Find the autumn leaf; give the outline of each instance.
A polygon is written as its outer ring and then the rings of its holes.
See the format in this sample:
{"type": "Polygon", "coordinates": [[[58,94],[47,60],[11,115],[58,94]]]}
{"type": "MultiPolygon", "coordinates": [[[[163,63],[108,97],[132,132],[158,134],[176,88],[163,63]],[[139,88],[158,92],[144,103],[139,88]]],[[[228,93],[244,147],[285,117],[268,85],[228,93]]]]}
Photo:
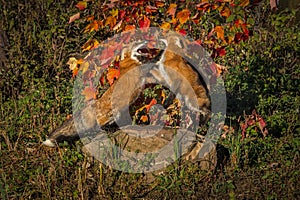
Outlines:
{"type": "Polygon", "coordinates": [[[212,75],[213,73],[216,77],[220,77],[223,72],[227,71],[227,68],[226,67],[213,62],[210,67],[212,72],[212,75]]]}
{"type": "Polygon", "coordinates": [[[80,1],[74,6],[76,7],[80,10],[82,10],[86,9],[87,5],[87,2],[85,1],[80,1]]]}
{"type": "Polygon", "coordinates": [[[186,23],[189,18],[190,14],[190,11],[188,9],[184,9],[178,13],[177,12],[177,16],[176,16],[179,20],[180,24],[182,24],[186,23]]]}
{"type": "Polygon", "coordinates": [[[124,29],[125,31],[134,30],[135,30],[136,26],[135,28],[135,25],[126,25],[124,29]]]}
{"type": "Polygon", "coordinates": [[[143,19],[140,20],[139,23],[140,28],[148,28],[150,25],[150,21],[144,14],[143,19]]]}
{"type": "Polygon", "coordinates": [[[85,100],[87,101],[92,99],[96,99],[96,92],[95,88],[89,87],[85,88],[82,92],[82,96],[83,95],[85,96],[85,100]]]}
{"type": "Polygon", "coordinates": [[[150,109],[153,105],[157,104],[157,100],[153,98],[149,104],[147,105],[146,106],[147,113],[148,113],[150,109]]]}
{"type": "Polygon", "coordinates": [[[201,18],[199,14],[199,12],[198,12],[190,19],[196,24],[198,24],[200,22],[201,18]]]}
{"type": "Polygon", "coordinates": [[[80,68],[82,71],[82,73],[86,73],[84,72],[88,71],[89,67],[89,63],[87,62],[83,62],[80,67],[80,68]]]}
{"type": "Polygon", "coordinates": [[[162,7],[165,5],[165,2],[161,0],[156,0],[155,3],[156,7],[159,7],[157,8],[162,7]]]}
{"type": "Polygon", "coordinates": [[[114,31],[118,30],[121,26],[123,22],[123,20],[119,21],[113,28],[113,32],[114,31]]]}
{"type": "Polygon", "coordinates": [[[99,46],[99,42],[95,39],[92,39],[88,41],[82,46],[83,51],[82,49],[83,53],[84,52],[98,47],[99,46]]]}
{"type": "Polygon", "coordinates": [[[146,13],[153,14],[151,13],[157,12],[158,8],[153,6],[148,5],[147,7],[146,5],[146,13]]]}
{"type": "Polygon", "coordinates": [[[103,25],[102,21],[98,20],[94,20],[85,28],[84,33],[88,32],[97,31],[100,29],[98,28],[103,26],[103,25]]]}
{"type": "Polygon", "coordinates": [[[70,57],[67,63],[69,65],[69,69],[72,70],[73,70],[78,67],[76,66],[78,65],[77,62],[78,60],[74,57],[70,57]]]}
{"type": "Polygon", "coordinates": [[[211,9],[211,4],[207,1],[203,2],[202,2],[196,5],[197,10],[202,11],[209,11],[210,7],[211,9]]]}
{"type": "Polygon", "coordinates": [[[231,13],[230,9],[226,6],[224,6],[222,10],[220,12],[221,16],[228,18],[231,14],[231,13]]]}
{"type": "Polygon", "coordinates": [[[250,1],[248,0],[241,0],[239,6],[243,7],[247,7],[245,6],[249,5],[250,1]]]}
{"type": "Polygon", "coordinates": [[[163,24],[159,27],[165,29],[170,29],[171,28],[171,24],[167,22],[163,22],[163,24]]]}
{"type": "Polygon", "coordinates": [[[162,99],[161,103],[164,104],[166,99],[166,95],[164,91],[162,89],[161,94],[162,99]]]}
{"type": "Polygon", "coordinates": [[[125,17],[126,11],[122,10],[119,11],[119,17],[118,15],[119,19],[123,19],[124,15],[125,17]]]}
{"type": "Polygon", "coordinates": [[[118,11],[119,13],[118,9],[114,9],[111,11],[111,15],[114,17],[118,16],[118,11]]]}
{"type": "Polygon", "coordinates": [[[115,82],[114,81],[118,79],[120,75],[120,70],[118,69],[110,68],[108,71],[107,75],[107,79],[110,85],[111,85],[115,82]]]}
{"type": "Polygon", "coordinates": [[[220,47],[216,49],[217,55],[223,57],[221,56],[225,56],[226,55],[226,51],[224,47],[220,47]]]}
{"type": "Polygon", "coordinates": [[[222,41],[226,40],[224,38],[224,30],[222,26],[216,26],[214,29],[214,30],[217,34],[217,36],[218,38],[224,40],[222,41]]]}
{"type": "Polygon", "coordinates": [[[111,29],[116,25],[116,21],[115,17],[111,16],[107,17],[107,18],[105,22],[105,26],[109,25],[111,29]]]}
{"type": "Polygon", "coordinates": [[[71,23],[80,18],[80,13],[79,12],[69,18],[69,23],[71,23]]]}
{"type": "Polygon", "coordinates": [[[167,11],[167,14],[172,16],[173,17],[174,17],[176,12],[177,6],[177,4],[170,4],[170,5],[167,11]]]}
{"type": "Polygon", "coordinates": [[[140,119],[141,121],[145,123],[146,122],[148,121],[148,116],[146,115],[142,115],[140,119]]]}
{"type": "Polygon", "coordinates": [[[187,34],[185,30],[183,29],[181,29],[177,31],[179,34],[180,32],[180,34],[185,36],[187,34]]]}

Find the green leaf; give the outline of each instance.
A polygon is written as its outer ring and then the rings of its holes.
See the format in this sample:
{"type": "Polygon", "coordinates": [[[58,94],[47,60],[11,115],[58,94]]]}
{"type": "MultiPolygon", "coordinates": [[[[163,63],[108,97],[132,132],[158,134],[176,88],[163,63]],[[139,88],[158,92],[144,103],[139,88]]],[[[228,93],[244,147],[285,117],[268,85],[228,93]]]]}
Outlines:
{"type": "Polygon", "coordinates": [[[229,16],[226,20],[227,23],[232,22],[235,18],[236,16],[232,14],[232,15],[229,16]]]}

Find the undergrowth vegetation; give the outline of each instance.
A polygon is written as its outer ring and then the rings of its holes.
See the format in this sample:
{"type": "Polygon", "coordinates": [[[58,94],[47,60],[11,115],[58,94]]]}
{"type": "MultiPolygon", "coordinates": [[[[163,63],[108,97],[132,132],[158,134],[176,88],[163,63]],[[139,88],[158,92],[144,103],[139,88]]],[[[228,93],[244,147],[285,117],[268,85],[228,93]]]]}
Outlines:
{"type": "MultiPolygon", "coordinates": [[[[104,165],[83,153],[80,141],[72,145],[65,143],[51,149],[41,145],[47,134],[59,126],[72,111],[72,73],[66,64],[70,57],[80,57],[82,48],[90,38],[104,40],[115,33],[108,24],[100,34],[83,34],[87,24],[81,21],[69,23],[70,16],[77,12],[77,1],[55,0],[47,0],[28,1],[0,1],[0,30],[7,32],[8,44],[1,46],[4,50],[7,60],[0,60],[0,89],[0,199],[132,199],[136,198],[155,199],[300,199],[300,156],[299,152],[300,140],[300,96],[299,92],[300,76],[299,55],[300,49],[300,34],[294,11],[271,12],[267,1],[263,1],[260,5],[247,11],[252,34],[248,39],[231,45],[220,46],[227,53],[221,56],[215,56],[215,61],[227,69],[222,72],[226,88],[228,108],[226,122],[218,143],[218,165],[216,171],[208,172],[200,170],[197,164],[177,162],[167,168],[162,174],[151,176],[152,181],[149,185],[149,174],[132,174],[114,170],[104,165]]],[[[201,25],[204,34],[208,34],[213,23],[220,24],[224,22],[213,12],[204,16],[201,25]]],[[[199,27],[191,23],[186,27],[192,27],[190,36],[199,38],[199,27]]],[[[158,16],[154,17],[154,23],[160,24],[164,16],[161,8],[158,16]]],[[[220,53],[217,46],[207,51],[220,53]]],[[[82,11],[84,16],[88,15],[87,11],[82,11]]],[[[177,28],[182,32],[185,26],[177,28]]]]}

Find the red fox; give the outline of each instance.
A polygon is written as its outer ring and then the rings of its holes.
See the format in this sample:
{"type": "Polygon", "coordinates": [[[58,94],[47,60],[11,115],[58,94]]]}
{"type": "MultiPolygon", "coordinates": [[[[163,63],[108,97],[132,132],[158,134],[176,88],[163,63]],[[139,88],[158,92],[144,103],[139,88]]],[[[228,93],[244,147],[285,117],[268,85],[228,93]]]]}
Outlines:
{"type": "Polygon", "coordinates": [[[143,65],[143,59],[147,56],[149,62],[149,58],[143,50],[145,43],[133,44],[129,49],[129,53],[122,54],[120,64],[120,74],[119,78],[100,98],[95,100],[76,115],[76,124],[73,118],[69,119],[60,127],[53,131],[43,143],[44,145],[54,147],[56,142],[60,142],[69,138],[72,139],[77,136],[82,131],[99,131],[98,127],[102,127],[115,121],[114,114],[134,102],[134,95],[128,91],[132,91],[136,94],[141,91],[136,90],[136,86],[147,79],[158,82],[167,86],[176,93],[178,98],[186,103],[187,107],[193,110],[201,113],[204,117],[209,117],[210,105],[210,101],[207,89],[203,82],[200,74],[183,58],[175,52],[184,52],[184,42],[179,35],[170,34],[166,38],[162,40],[166,47],[164,50],[160,50],[157,61],[152,64],[147,64],[143,65]],[[112,105],[112,102],[117,102],[118,105],[112,105]],[[130,71],[131,76],[125,76],[130,71]],[[119,81],[123,84],[118,84],[119,81]]]}

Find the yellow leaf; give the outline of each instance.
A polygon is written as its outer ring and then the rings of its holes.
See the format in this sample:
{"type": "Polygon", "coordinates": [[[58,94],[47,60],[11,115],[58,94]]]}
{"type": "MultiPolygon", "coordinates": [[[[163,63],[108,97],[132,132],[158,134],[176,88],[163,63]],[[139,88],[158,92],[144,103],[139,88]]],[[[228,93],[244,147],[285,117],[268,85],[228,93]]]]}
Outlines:
{"type": "Polygon", "coordinates": [[[84,52],[95,48],[99,46],[99,43],[96,39],[92,39],[88,41],[82,46],[83,51],[82,49],[83,53],[84,52]]]}
{"type": "Polygon", "coordinates": [[[80,67],[80,68],[82,71],[82,73],[85,73],[89,68],[89,63],[87,62],[86,62],[82,63],[82,65],[80,67]]]}
{"type": "Polygon", "coordinates": [[[118,9],[114,9],[111,11],[111,15],[114,17],[118,16],[118,9]]]}
{"type": "Polygon", "coordinates": [[[165,29],[170,29],[171,28],[171,24],[167,22],[163,22],[163,24],[159,27],[165,29]]]}
{"type": "Polygon", "coordinates": [[[186,23],[189,18],[190,14],[190,11],[187,9],[183,9],[183,10],[178,13],[177,12],[177,17],[179,20],[180,24],[182,24],[186,23]]]}
{"type": "Polygon", "coordinates": [[[245,7],[248,5],[249,5],[250,1],[248,0],[241,0],[240,3],[239,7],[240,6],[245,7]]]}
{"type": "Polygon", "coordinates": [[[217,37],[220,39],[224,40],[224,30],[222,26],[216,26],[214,29],[214,30],[217,34],[217,37]]]}
{"type": "Polygon", "coordinates": [[[111,29],[116,25],[116,21],[115,17],[111,16],[110,16],[108,17],[107,18],[105,23],[105,27],[107,25],[109,25],[111,29]]]}
{"type": "Polygon", "coordinates": [[[73,71],[77,66],[77,59],[75,57],[71,57],[71,59],[70,57],[67,63],[69,65],[69,69],[73,71]]]}

